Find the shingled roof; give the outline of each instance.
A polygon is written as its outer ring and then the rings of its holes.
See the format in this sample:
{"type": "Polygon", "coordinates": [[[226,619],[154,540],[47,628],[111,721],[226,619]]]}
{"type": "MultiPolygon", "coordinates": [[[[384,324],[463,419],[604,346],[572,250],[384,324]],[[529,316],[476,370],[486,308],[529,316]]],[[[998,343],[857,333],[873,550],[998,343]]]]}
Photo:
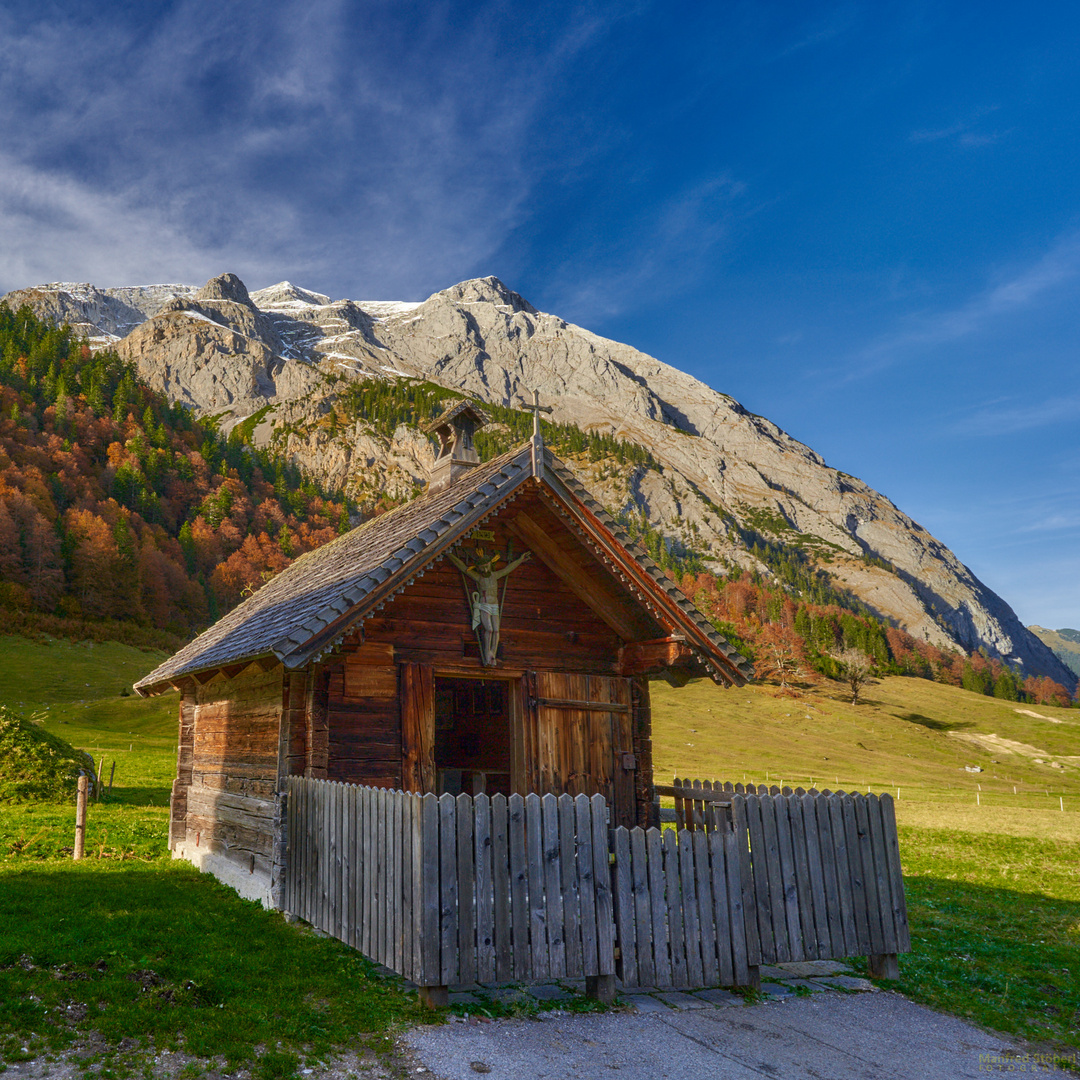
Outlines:
{"type": "Polygon", "coordinates": [[[388,597],[502,503],[533,475],[575,516],[592,516],[642,569],[656,591],[653,597],[695,640],[728,681],[741,682],[752,676],[752,667],[713,628],[638,545],[632,541],[558,458],[545,448],[529,442],[480,466],[452,486],[420,497],[370,521],[300,558],[134,686],[143,695],[165,690],[180,677],[261,658],[274,657],[290,669],[301,668],[332,643],[365,612],[388,597]]]}

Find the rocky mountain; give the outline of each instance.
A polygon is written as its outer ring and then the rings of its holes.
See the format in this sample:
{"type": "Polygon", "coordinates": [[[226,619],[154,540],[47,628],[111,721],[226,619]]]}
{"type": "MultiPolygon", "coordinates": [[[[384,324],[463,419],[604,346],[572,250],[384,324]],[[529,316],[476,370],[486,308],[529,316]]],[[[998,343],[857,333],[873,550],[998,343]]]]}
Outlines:
{"type": "Polygon", "coordinates": [[[715,564],[769,570],[769,550],[798,550],[839,588],[855,594],[874,612],[932,645],[978,649],[1071,687],[1077,679],[1041,640],[945,546],[883,496],[856,478],[829,467],[817,453],[724,394],[646,354],[540,311],[494,277],[465,281],[417,303],[337,300],[284,283],[250,293],[237,277],[225,273],[198,290],[184,285],[102,290],[89,285],[52,284],[7,294],[7,304],[29,303],[40,316],[76,324],[96,346],[112,343],[156,389],[229,427],[246,421],[257,444],[274,446],[311,475],[359,500],[408,497],[423,484],[433,447],[413,426],[386,431],[341,409],[352,387],[421,380],[503,406],[521,407],[537,388],[557,421],[647,447],[655,464],[622,467],[585,458],[573,463],[612,510],[643,514],[677,549],[693,551],[715,564]]]}
{"type": "Polygon", "coordinates": [[[194,295],[198,287],[171,284],[101,289],[87,283],[52,283],[8,293],[3,299],[13,309],[27,303],[40,318],[60,324],[67,323],[78,333],[89,337],[92,346],[103,347],[114,344],[136,327],[159,311],[163,305],[176,297],[194,295]]]}

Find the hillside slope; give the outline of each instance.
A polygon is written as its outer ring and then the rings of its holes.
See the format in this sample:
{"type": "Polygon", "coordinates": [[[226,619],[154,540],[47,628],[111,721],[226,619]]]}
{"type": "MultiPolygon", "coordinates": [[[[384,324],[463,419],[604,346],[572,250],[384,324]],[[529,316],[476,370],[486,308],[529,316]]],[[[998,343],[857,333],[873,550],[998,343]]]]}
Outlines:
{"type": "Polygon", "coordinates": [[[1052,650],[1065,665],[1076,674],[1080,676],[1080,630],[1065,628],[1054,630],[1035,625],[1027,628],[1052,650]]]}
{"type": "MultiPolygon", "coordinates": [[[[493,277],[463,282],[417,303],[335,301],[284,282],[251,295],[235,275],[222,275],[197,291],[169,285],[170,294],[115,345],[155,389],[221,421],[223,429],[259,414],[251,436],[256,445],[275,446],[309,474],[352,497],[408,497],[420,486],[431,457],[431,446],[410,423],[382,431],[370,416],[343,409],[351,385],[421,380],[498,405],[521,406],[535,387],[555,411],[552,419],[647,447],[652,461],[617,468],[608,460],[577,463],[611,510],[639,512],[676,550],[696,554],[719,569],[742,567],[769,573],[776,554],[794,551],[878,614],[933,645],[978,649],[1071,687],[1077,679],[953,553],[887,499],[861,481],[828,466],[819,455],[764,418],[749,413],[731,398],[648,355],[539,311],[493,277]]],[[[51,285],[9,294],[8,303],[28,303],[45,318],[67,318],[78,300],[82,330],[113,342],[128,325],[112,315],[88,328],[86,318],[139,290],[97,290],[90,286],[51,285]]]]}

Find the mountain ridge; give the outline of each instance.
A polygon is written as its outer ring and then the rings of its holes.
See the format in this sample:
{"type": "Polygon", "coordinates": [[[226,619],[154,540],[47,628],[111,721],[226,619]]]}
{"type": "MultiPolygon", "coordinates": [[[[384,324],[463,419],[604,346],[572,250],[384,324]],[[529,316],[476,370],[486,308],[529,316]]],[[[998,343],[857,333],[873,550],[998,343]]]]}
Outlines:
{"type": "Polygon", "coordinates": [[[361,501],[379,491],[401,499],[418,489],[431,462],[431,446],[418,431],[403,424],[384,434],[345,409],[350,387],[415,380],[503,406],[522,407],[536,388],[555,411],[551,419],[647,447],[657,465],[614,470],[603,463],[582,463],[586,480],[611,510],[640,514],[678,546],[716,566],[772,573],[755,551],[770,543],[799,550],[842,589],[850,590],[878,615],[935,646],[979,650],[1072,687],[1076,677],[948,548],[868,484],[829,466],[820,455],[772,422],[747,411],[737,401],[658,359],[539,310],[495,277],[468,279],[418,302],[336,300],[285,282],[249,293],[236,275],[221,275],[199,289],[183,285],[104,290],[43,286],[7,294],[8,304],[28,303],[42,318],[68,322],[72,311],[96,332],[91,344],[107,339],[153,387],[218,422],[224,432],[255,417],[254,444],[273,447],[309,474],[361,501]],[[121,338],[107,327],[122,328],[116,306],[147,315],[121,338]],[[100,310],[113,321],[86,323],[100,310]]]}

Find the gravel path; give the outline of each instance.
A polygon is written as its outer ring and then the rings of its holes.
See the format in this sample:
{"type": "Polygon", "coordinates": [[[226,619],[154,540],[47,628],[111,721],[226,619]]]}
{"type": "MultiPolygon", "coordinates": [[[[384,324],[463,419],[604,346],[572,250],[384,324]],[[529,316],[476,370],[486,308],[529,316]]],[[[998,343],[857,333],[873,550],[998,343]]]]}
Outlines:
{"type": "Polygon", "coordinates": [[[475,1080],[480,1073],[494,1080],[593,1080],[614,1075],[623,1080],[758,1080],[762,1077],[787,1080],[963,1080],[997,1074],[1057,1072],[1048,1062],[1040,1069],[1021,1045],[918,1005],[896,994],[827,992],[805,997],[785,997],[759,1004],[578,1015],[542,1013],[538,1019],[456,1023],[413,1030],[401,1039],[411,1075],[433,1075],[440,1080],[475,1080]]]}

